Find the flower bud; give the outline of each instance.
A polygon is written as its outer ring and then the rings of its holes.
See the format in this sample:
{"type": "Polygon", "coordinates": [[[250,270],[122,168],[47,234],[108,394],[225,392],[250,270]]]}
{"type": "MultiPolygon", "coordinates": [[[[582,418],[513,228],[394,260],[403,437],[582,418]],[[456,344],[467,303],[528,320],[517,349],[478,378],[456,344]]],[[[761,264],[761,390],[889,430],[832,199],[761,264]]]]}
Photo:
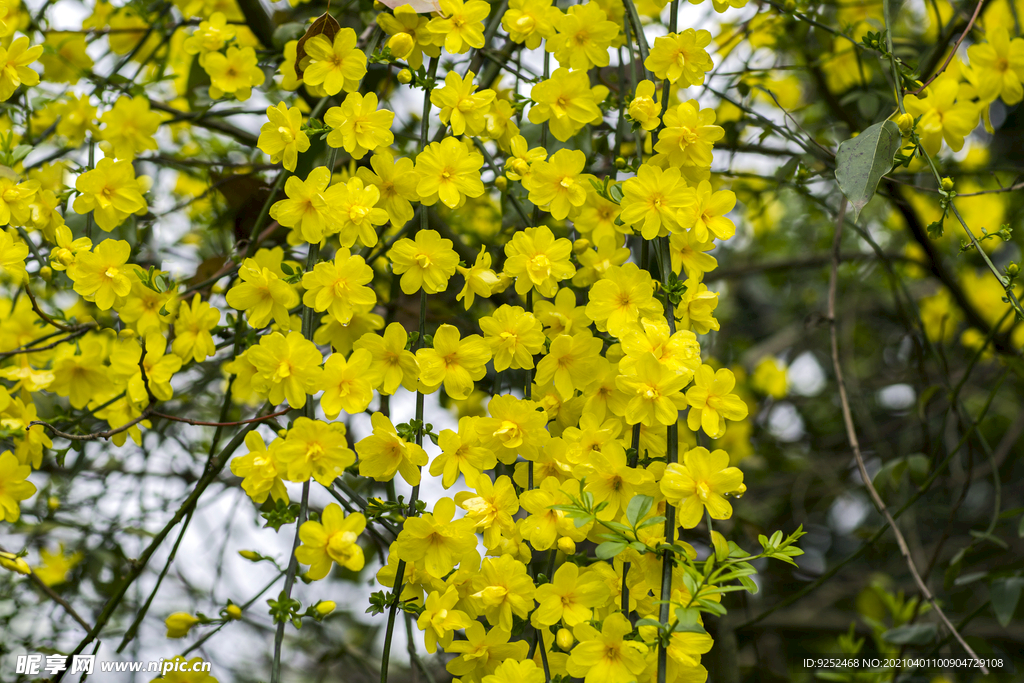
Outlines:
{"type": "Polygon", "coordinates": [[[400,82],[398,83],[407,84],[412,81],[412,72],[408,69],[403,69],[398,72],[396,79],[400,82]]]}
{"type": "Polygon", "coordinates": [[[573,251],[577,256],[582,254],[586,252],[591,246],[590,241],[585,238],[581,238],[576,240],[573,244],[573,251]]]}
{"type": "Polygon", "coordinates": [[[559,550],[567,555],[575,554],[576,550],[576,546],[572,539],[567,537],[560,537],[557,543],[557,546],[559,550]]]}
{"type": "Polygon", "coordinates": [[[398,59],[404,59],[411,54],[415,46],[415,41],[412,36],[404,32],[400,32],[391,37],[387,45],[390,48],[392,56],[398,59]]]}
{"type": "Polygon", "coordinates": [[[260,554],[256,553],[255,551],[249,550],[240,550],[239,555],[245,559],[254,562],[259,561],[261,558],[260,554]]]}
{"type": "Polygon", "coordinates": [[[948,177],[944,177],[941,181],[941,186],[944,191],[948,192],[952,190],[954,186],[954,181],[948,177]]]}
{"type": "Polygon", "coordinates": [[[896,118],[896,122],[902,134],[909,134],[913,128],[914,122],[914,117],[908,113],[903,113],[896,118]]]}
{"type": "Polygon", "coordinates": [[[616,157],[614,164],[617,169],[623,169],[627,164],[626,159],[620,156],[621,157],[616,157]]]}
{"type": "Polygon", "coordinates": [[[39,276],[44,280],[48,282],[52,280],[53,271],[51,267],[47,266],[44,266],[39,269],[39,276]]]}
{"type": "Polygon", "coordinates": [[[1018,264],[1011,262],[1006,268],[1006,273],[1011,277],[1016,277],[1020,272],[1020,268],[1018,264]]]}
{"type": "Polygon", "coordinates": [[[0,552],[0,567],[10,571],[26,575],[31,574],[31,569],[23,557],[19,557],[11,553],[0,552]]]}
{"type": "Polygon", "coordinates": [[[187,635],[192,627],[200,621],[198,618],[190,614],[182,612],[178,612],[170,615],[165,622],[167,629],[166,637],[171,638],[181,638],[187,635]]]}
{"type": "Polygon", "coordinates": [[[573,634],[567,628],[562,628],[557,632],[556,639],[556,643],[558,647],[565,651],[570,650],[574,642],[573,634]]]}
{"type": "Polygon", "coordinates": [[[329,614],[334,611],[336,607],[336,603],[333,601],[319,601],[315,607],[318,614],[323,617],[329,614]]]}
{"type": "Polygon", "coordinates": [[[53,511],[57,510],[60,506],[60,499],[56,496],[50,496],[47,501],[47,505],[50,510],[53,511]]]}
{"type": "Polygon", "coordinates": [[[498,176],[494,182],[495,187],[501,192],[506,192],[508,187],[508,179],[504,176],[498,176]]]}
{"type": "Polygon", "coordinates": [[[225,609],[226,616],[230,619],[235,620],[240,620],[242,616],[242,610],[238,605],[234,604],[229,604],[225,609]]]}

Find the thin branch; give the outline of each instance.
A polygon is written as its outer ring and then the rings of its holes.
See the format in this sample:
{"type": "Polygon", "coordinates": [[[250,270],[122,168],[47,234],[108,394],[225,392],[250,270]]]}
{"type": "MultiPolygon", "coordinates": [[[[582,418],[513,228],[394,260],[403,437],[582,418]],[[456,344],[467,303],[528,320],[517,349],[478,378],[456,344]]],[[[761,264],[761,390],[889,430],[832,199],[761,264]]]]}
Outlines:
{"type": "Polygon", "coordinates": [[[983,674],[988,676],[988,669],[962,637],[940,607],[919,573],[904,537],[884,502],[875,488],[866,467],[857,436],[842,373],[838,347],[838,337],[836,329],[836,303],[838,272],[842,232],[847,205],[847,201],[844,196],[840,206],[833,244],[833,257],[828,296],[828,316],[831,346],[831,354],[847,436],[855,457],[861,477],[876,507],[885,518],[893,532],[900,550],[916,584],[949,631],[978,664],[983,674]]]}

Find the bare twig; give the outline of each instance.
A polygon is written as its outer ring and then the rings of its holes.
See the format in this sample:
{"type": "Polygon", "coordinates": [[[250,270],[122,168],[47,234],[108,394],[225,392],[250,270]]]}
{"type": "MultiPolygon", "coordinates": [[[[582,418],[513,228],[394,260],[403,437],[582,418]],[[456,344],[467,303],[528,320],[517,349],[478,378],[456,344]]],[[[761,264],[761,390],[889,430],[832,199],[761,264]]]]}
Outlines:
{"type": "MultiPolygon", "coordinates": [[[[71,617],[88,632],[92,628],[76,611],[69,603],[60,596],[37,575],[35,571],[30,568],[29,577],[47,596],[62,607],[65,611],[71,617]]],[[[0,553],[13,554],[1,547],[0,548],[0,553]]]]}
{"type": "Polygon", "coordinates": [[[949,631],[966,651],[975,659],[984,675],[988,675],[988,670],[974,651],[965,641],[940,607],[918,571],[904,537],[888,509],[875,488],[866,468],[856,432],[843,378],[839,356],[835,316],[838,272],[842,231],[848,201],[844,196],[839,209],[833,245],[833,257],[828,296],[828,314],[832,359],[847,436],[855,457],[861,477],[878,511],[884,516],[895,536],[899,548],[916,584],[949,631]]]}
{"type": "Polygon", "coordinates": [[[943,65],[917,90],[910,93],[915,96],[919,94],[935,80],[938,76],[942,74],[951,62],[962,42],[970,32],[986,0],[979,0],[975,9],[974,13],[965,29],[953,47],[943,65]]]}

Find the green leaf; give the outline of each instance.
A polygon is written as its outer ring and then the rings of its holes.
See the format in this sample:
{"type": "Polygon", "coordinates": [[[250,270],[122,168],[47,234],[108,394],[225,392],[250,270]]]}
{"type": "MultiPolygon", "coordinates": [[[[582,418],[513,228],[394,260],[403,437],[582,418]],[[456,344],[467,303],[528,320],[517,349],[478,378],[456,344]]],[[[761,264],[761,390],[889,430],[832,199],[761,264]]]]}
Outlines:
{"type": "Polygon", "coordinates": [[[1024,577],[1007,577],[995,580],[990,584],[991,602],[998,621],[1004,627],[1008,626],[1013,616],[1020,598],[1021,591],[1024,586],[1024,577]]]}
{"type": "Polygon", "coordinates": [[[924,645],[930,643],[935,639],[937,632],[936,625],[928,623],[926,624],[911,624],[898,627],[887,631],[882,634],[882,639],[887,642],[898,645],[924,645]]]}
{"type": "Polygon", "coordinates": [[[756,594],[758,591],[758,587],[755,581],[750,578],[746,576],[740,576],[739,580],[742,586],[752,594],[756,594]]]}
{"type": "Polygon", "coordinates": [[[850,203],[855,221],[860,212],[874,195],[878,184],[882,177],[892,170],[895,155],[901,145],[901,135],[898,126],[889,120],[871,126],[856,137],[847,140],[840,144],[836,158],[837,166],[835,174],[841,190],[850,203]]]}
{"type": "Polygon", "coordinates": [[[610,541],[599,544],[596,549],[596,555],[598,559],[604,560],[608,560],[616,556],[622,552],[628,547],[626,543],[615,541],[610,541]]]}
{"type": "Polygon", "coordinates": [[[700,621],[700,614],[698,609],[694,608],[677,608],[675,611],[677,622],[673,627],[673,632],[688,632],[705,634],[706,631],[700,621]]]}
{"type": "Polygon", "coordinates": [[[650,510],[654,502],[652,497],[644,495],[635,495],[630,501],[627,507],[626,512],[627,521],[634,527],[643,519],[650,510]]]}

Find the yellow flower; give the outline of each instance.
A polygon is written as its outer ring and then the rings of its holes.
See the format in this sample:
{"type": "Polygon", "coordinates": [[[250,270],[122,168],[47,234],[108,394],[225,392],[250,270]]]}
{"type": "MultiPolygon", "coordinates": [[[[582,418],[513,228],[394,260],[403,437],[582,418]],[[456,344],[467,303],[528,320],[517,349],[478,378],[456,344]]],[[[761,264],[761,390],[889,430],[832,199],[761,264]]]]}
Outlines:
{"type": "Polygon", "coordinates": [[[301,129],[302,116],[298,107],[288,108],[282,100],[276,107],[267,107],[268,122],[261,127],[257,145],[259,149],[270,155],[272,163],[282,163],[284,168],[293,172],[296,167],[298,154],[307,151],[310,145],[308,137],[301,129]]]}
{"type": "Polygon", "coordinates": [[[431,19],[428,24],[428,30],[443,40],[444,49],[451,54],[460,54],[466,52],[471,48],[480,48],[484,46],[483,21],[490,13],[490,5],[482,0],[470,0],[464,4],[463,0],[440,0],[441,16],[431,19]]]}
{"type": "Polygon", "coordinates": [[[345,183],[338,183],[329,188],[325,195],[328,203],[336,214],[340,245],[347,248],[354,245],[357,241],[363,245],[369,247],[376,245],[378,239],[376,227],[388,222],[388,215],[386,211],[376,207],[380,197],[377,187],[371,184],[366,186],[360,177],[352,177],[345,183]]]}
{"type": "Polygon", "coordinates": [[[194,625],[200,623],[200,619],[188,613],[182,612],[170,614],[165,621],[167,638],[182,638],[186,636],[194,625]]]}
{"type": "Polygon", "coordinates": [[[423,62],[423,54],[433,57],[440,57],[440,45],[444,37],[431,32],[428,28],[429,18],[419,15],[412,5],[400,5],[393,10],[393,15],[383,12],[377,15],[376,20],[385,33],[393,38],[387,43],[395,54],[395,46],[390,45],[400,34],[412,38],[413,47],[405,58],[411,69],[419,69],[423,62]]]}
{"type": "Polygon", "coordinates": [[[416,391],[419,370],[416,356],[406,348],[409,336],[400,323],[395,322],[388,325],[383,336],[370,333],[359,338],[354,345],[355,349],[365,348],[370,352],[372,360],[367,370],[368,380],[385,395],[393,394],[400,384],[410,391],[416,391]]]}
{"type": "Polygon", "coordinates": [[[16,522],[20,516],[20,510],[19,501],[26,500],[36,493],[36,486],[26,480],[31,473],[31,467],[20,463],[17,457],[9,451],[4,451],[0,456],[0,519],[9,522],[16,522]]]}
{"type": "Polygon", "coordinates": [[[74,201],[73,206],[76,213],[83,214],[92,211],[96,224],[102,229],[109,232],[119,225],[131,214],[145,215],[149,209],[143,194],[148,188],[149,180],[147,176],[136,177],[131,161],[127,160],[115,161],[107,156],[96,163],[96,168],[78,176],[74,187],[81,193],[74,201]]]}
{"type": "Polygon", "coordinates": [[[216,348],[210,331],[220,323],[221,311],[202,301],[200,294],[196,292],[190,305],[179,306],[174,325],[175,335],[172,345],[172,351],[184,361],[191,358],[198,363],[215,354],[216,348]]]}
{"type": "Polygon", "coordinates": [[[695,432],[701,427],[710,438],[719,438],[725,434],[726,429],[725,420],[737,421],[746,418],[748,413],[747,405],[736,394],[731,393],[735,385],[735,377],[731,371],[725,368],[715,371],[711,366],[702,365],[694,375],[694,385],[686,392],[686,399],[690,406],[687,422],[690,429],[695,432]]]}
{"type": "Polygon", "coordinates": [[[430,97],[431,103],[440,109],[439,116],[442,123],[449,124],[454,135],[462,135],[479,136],[485,129],[486,125],[485,114],[495,98],[495,91],[488,89],[474,94],[477,86],[472,82],[476,75],[470,70],[462,78],[456,71],[451,71],[446,75],[444,87],[433,90],[430,97]]]}
{"type": "Polygon", "coordinates": [[[379,481],[391,481],[396,473],[400,473],[405,481],[412,486],[420,484],[420,468],[428,462],[429,458],[421,446],[407,441],[399,436],[391,420],[380,412],[371,415],[372,434],[359,441],[356,445],[356,452],[360,455],[359,470],[360,476],[369,477],[379,481]]]}
{"type": "Polygon", "coordinates": [[[38,85],[40,81],[38,73],[33,70],[28,66],[40,58],[44,50],[43,44],[29,47],[29,37],[21,36],[13,41],[8,48],[0,47],[0,101],[7,101],[20,85],[33,86],[38,85]]]}
{"type": "Polygon", "coordinates": [[[594,321],[599,331],[609,331],[613,336],[620,337],[633,330],[641,318],[657,317],[661,315],[661,307],[653,295],[654,291],[652,280],[648,272],[642,270],[634,263],[627,263],[620,266],[614,266],[607,269],[605,276],[591,287],[586,312],[587,317],[594,321]]]}
{"type": "Polygon", "coordinates": [[[258,66],[255,51],[252,47],[239,48],[232,46],[227,49],[226,53],[212,52],[206,55],[201,64],[211,80],[209,95],[211,99],[218,99],[226,95],[232,95],[242,102],[250,97],[252,88],[263,84],[265,77],[263,70],[258,66]]]}
{"type": "Polygon", "coordinates": [[[361,167],[357,169],[357,176],[362,179],[367,186],[372,185],[378,189],[379,197],[376,206],[385,210],[393,227],[397,229],[405,225],[415,215],[411,203],[420,199],[417,190],[418,178],[414,172],[414,162],[408,158],[400,158],[396,160],[389,150],[383,149],[373,155],[370,160],[371,168],[361,167]]]}
{"type": "Polygon", "coordinates": [[[619,376],[616,381],[617,387],[630,398],[625,410],[624,417],[629,425],[640,423],[648,427],[677,423],[679,411],[687,406],[687,398],[680,392],[690,381],[688,374],[678,373],[659,363],[653,354],[646,354],[633,366],[634,374],[619,376]]]}
{"type": "Polygon", "coordinates": [[[348,323],[355,312],[368,312],[376,303],[376,296],[373,290],[367,286],[373,279],[373,270],[367,265],[362,257],[351,255],[347,248],[341,246],[336,253],[334,261],[318,262],[313,270],[305,273],[302,278],[302,284],[306,291],[303,297],[304,305],[318,311],[328,311],[333,318],[343,325],[348,323]]]}
{"type": "Polygon", "coordinates": [[[523,179],[523,186],[529,193],[529,201],[548,210],[555,219],[562,220],[574,213],[585,203],[589,181],[593,176],[581,173],[586,164],[586,155],[580,150],[560,149],[547,161],[540,160],[532,163],[530,177],[523,179]]]}
{"type": "Polygon", "coordinates": [[[693,231],[696,241],[705,242],[712,237],[722,240],[727,240],[735,234],[735,226],[732,221],[725,217],[736,205],[736,195],[730,191],[720,191],[712,193],[711,183],[707,181],[701,181],[696,188],[696,200],[683,209],[680,223],[685,227],[693,231]]]}
{"type": "Polygon", "coordinates": [[[55,552],[51,552],[44,549],[39,550],[42,565],[34,568],[36,576],[47,586],[55,586],[66,582],[71,571],[84,557],[84,553],[80,552],[65,554],[63,544],[61,544],[59,550],[55,552]]]}
{"type": "Polygon", "coordinates": [[[25,259],[29,252],[29,248],[21,239],[16,237],[12,232],[0,230],[0,276],[20,284],[26,278],[25,259]]]}
{"type": "MultiPolygon", "coordinates": [[[[442,452],[431,461],[429,473],[433,476],[442,475],[442,486],[449,489],[456,481],[461,471],[467,485],[475,486],[482,471],[493,468],[496,463],[496,457],[490,450],[483,448],[476,427],[478,418],[464,416],[458,422],[458,432],[446,429],[440,432],[438,442],[442,452]]],[[[488,481],[480,484],[491,482],[488,476],[484,478],[488,481]]],[[[459,505],[464,507],[463,503],[457,498],[459,505]]]]}
{"type": "Polygon", "coordinates": [[[349,467],[356,461],[355,453],[348,447],[345,424],[338,422],[330,423],[299,416],[288,431],[283,441],[271,448],[271,454],[278,460],[280,468],[285,471],[283,478],[295,482],[305,482],[312,478],[322,485],[327,487],[349,467]]]}
{"type": "Polygon", "coordinates": [[[310,61],[304,72],[303,81],[309,85],[322,85],[327,94],[333,96],[344,90],[348,92],[358,91],[360,81],[367,71],[366,56],[357,46],[357,37],[354,30],[346,27],[338,31],[332,42],[323,35],[315,36],[305,43],[305,51],[310,61]]]}
{"type": "Polygon", "coordinates": [[[509,38],[516,43],[525,43],[526,47],[532,50],[540,46],[542,40],[551,38],[556,34],[555,23],[561,16],[561,11],[556,7],[552,6],[551,0],[509,0],[508,8],[502,18],[502,27],[509,34],[509,38]]]}
{"type": "Polygon", "coordinates": [[[551,436],[545,428],[547,420],[539,405],[533,401],[519,399],[511,395],[501,395],[492,397],[488,405],[489,418],[483,418],[478,427],[478,432],[481,438],[488,446],[493,448],[499,460],[507,464],[514,463],[518,454],[529,460],[534,460],[540,457],[540,452],[551,436]]]}
{"type": "Polygon", "coordinates": [[[535,626],[551,626],[564,621],[565,625],[571,628],[592,618],[594,608],[604,606],[610,597],[604,584],[595,574],[586,571],[582,573],[577,565],[567,561],[555,573],[550,582],[537,587],[535,596],[539,606],[530,619],[535,626]]]}
{"type": "Polygon", "coordinates": [[[684,528],[693,528],[702,520],[705,507],[713,519],[729,519],[732,514],[732,508],[725,495],[742,494],[745,488],[742,482],[743,474],[738,468],[729,466],[729,456],[723,449],[710,452],[706,448],[698,447],[684,453],[683,464],[672,463],[667,466],[660,484],[661,491],[670,504],[678,506],[677,522],[684,528]]]}
{"type": "Polygon", "coordinates": [[[521,661],[527,658],[529,646],[526,640],[519,640],[509,643],[510,632],[495,626],[487,632],[481,623],[474,620],[465,630],[466,640],[455,641],[446,649],[450,653],[458,653],[460,656],[448,662],[446,667],[449,672],[466,680],[479,680],[495,672],[505,660],[521,661]]]}
{"type": "Polygon", "coordinates": [[[442,238],[435,230],[421,230],[416,233],[415,240],[404,238],[398,241],[388,252],[394,272],[402,275],[400,285],[404,294],[412,294],[422,289],[429,294],[446,291],[449,280],[456,270],[459,260],[458,254],[454,250],[452,240],[442,238]]]}
{"type": "Polygon", "coordinates": [[[607,98],[609,91],[605,86],[596,86],[592,88],[586,71],[571,71],[563,67],[555,70],[550,79],[541,82],[532,88],[530,96],[534,104],[529,111],[528,118],[533,123],[538,124],[548,121],[551,133],[558,140],[564,142],[581,130],[585,125],[601,123],[603,115],[598,105],[607,98]]]}
{"type": "Polygon", "coordinates": [[[428,574],[436,578],[442,578],[467,556],[475,551],[476,541],[473,521],[466,518],[453,519],[456,507],[452,498],[443,497],[437,501],[432,511],[421,516],[407,518],[401,531],[393,546],[394,551],[407,562],[412,562],[422,566],[428,574]]]}
{"type": "Polygon", "coordinates": [[[129,332],[116,343],[110,355],[110,378],[117,385],[126,387],[129,399],[137,406],[144,406],[150,403],[153,398],[163,401],[169,400],[174,396],[171,381],[175,372],[181,369],[182,361],[176,356],[166,354],[167,340],[160,332],[154,330],[141,339],[129,332]]]}
{"type": "Polygon", "coordinates": [[[228,304],[237,310],[246,310],[249,325],[257,329],[265,327],[272,318],[285,329],[289,326],[289,310],[299,304],[299,297],[291,285],[283,280],[269,268],[260,266],[255,259],[247,258],[239,269],[239,277],[241,281],[228,291],[226,298],[228,304]]]}
{"type": "Polygon", "coordinates": [[[761,360],[756,367],[751,378],[751,386],[766,395],[778,399],[785,397],[788,387],[787,368],[785,364],[770,356],[761,360]]]}
{"type": "Polygon", "coordinates": [[[709,291],[707,285],[692,277],[684,282],[686,290],[682,296],[679,305],[675,307],[675,314],[679,322],[679,327],[683,329],[691,329],[700,334],[706,334],[711,330],[718,330],[720,326],[718,321],[713,317],[714,311],[718,304],[718,293],[709,291]]]}
{"type": "Polygon", "coordinates": [[[724,137],[724,129],[714,125],[715,113],[711,108],[701,109],[695,100],[690,100],[668,110],[664,118],[664,127],[655,146],[656,151],[667,155],[669,165],[676,167],[691,166],[705,169],[711,165],[713,143],[724,137]]]}
{"type": "Polygon", "coordinates": [[[573,335],[560,335],[553,340],[548,354],[538,362],[535,380],[542,385],[552,382],[563,400],[568,400],[573,397],[576,388],[582,389],[588,385],[597,367],[603,344],[602,340],[594,337],[585,330],[573,335]]]}
{"type": "Polygon", "coordinates": [[[100,131],[100,139],[109,144],[116,159],[130,160],[143,151],[157,149],[156,133],[159,127],[167,118],[166,114],[151,111],[148,99],[144,96],[134,97],[121,96],[115,103],[114,107],[99,118],[105,127],[100,131]]]}
{"type": "Polygon", "coordinates": [[[483,560],[480,571],[473,577],[470,599],[480,613],[492,624],[502,629],[509,630],[513,627],[513,614],[523,619],[527,618],[535,603],[533,598],[536,588],[523,563],[506,554],[494,558],[488,557],[483,560]]]}
{"type": "Polygon", "coordinates": [[[687,278],[692,278],[698,281],[702,280],[704,274],[713,270],[717,267],[717,261],[712,255],[705,253],[715,248],[714,239],[709,236],[705,241],[697,238],[696,231],[691,230],[670,235],[670,249],[673,272],[677,274],[685,273],[687,278]]]}
{"type": "Polygon", "coordinates": [[[332,502],[323,511],[320,522],[310,520],[303,523],[298,531],[302,545],[295,550],[295,557],[300,563],[311,565],[305,574],[309,579],[318,580],[326,577],[335,562],[348,570],[357,572],[363,568],[365,560],[362,549],[358,544],[358,537],[366,528],[366,519],[362,513],[356,512],[346,516],[338,504],[332,502]]]}
{"type": "Polygon", "coordinates": [[[428,392],[433,391],[443,383],[448,396],[457,400],[465,399],[472,393],[475,381],[481,379],[486,373],[486,364],[491,358],[490,348],[484,340],[477,335],[471,335],[462,340],[457,328],[451,325],[441,325],[433,337],[433,348],[420,348],[416,354],[420,369],[420,379],[428,392]]]}
{"type": "Polygon", "coordinates": [[[531,313],[518,306],[510,306],[506,304],[499,307],[492,315],[480,319],[479,324],[485,339],[490,346],[494,359],[494,367],[497,373],[509,368],[517,369],[534,367],[534,357],[543,350],[545,337],[539,320],[531,313]]]}
{"type": "Polygon", "coordinates": [[[569,260],[573,245],[568,239],[562,238],[556,239],[547,225],[516,232],[512,240],[505,245],[506,260],[504,270],[506,274],[516,279],[515,286],[516,292],[523,296],[535,287],[541,296],[549,297],[554,296],[558,288],[558,282],[572,277],[575,273],[575,268],[569,260]]]}
{"type": "Polygon", "coordinates": [[[457,266],[457,271],[464,277],[465,283],[464,287],[456,297],[456,300],[462,300],[467,311],[473,305],[476,295],[486,298],[490,297],[499,281],[498,277],[491,267],[491,256],[486,250],[486,246],[481,244],[481,249],[473,266],[469,267],[457,266]]]}
{"type": "MultiPolygon", "coordinates": [[[[335,216],[335,205],[328,203],[328,187],[331,181],[331,172],[325,165],[312,169],[304,182],[293,175],[285,182],[285,193],[287,198],[274,203],[270,210],[270,217],[285,227],[296,228],[304,241],[311,243],[318,243],[336,227],[335,216]]],[[[334,199],[337,189],[330,196],[334,199]]]]}
{"type": "Polygon", "coordinates": [[[705,72],[713,69],[713,63],[706,49],[713,37],[709,31],[702,29],[698,31],[690,27],[679,33],[656,38],[644,65],[660,79],[666,79],[673,84],[680,80],[683,87],[704,84],[705,72]]]}
{"type": "Polygon", "coordinates": [[[31,203],[38,193],[41,184],[36,180],[29,180],[17,183],[16,178],[0,176],[0,227],[13,222],[18,225],[24,225],[31,219],[31,203]]]}
{"type": "Polygon", "coordinates": [[[127,296],[132,286],[126,265],[131,253],[130,245],[125,241],[108,239],[98,244],[92,252],[85,252],[78,255],[72,266],[68,268],[68,275],[74,282],[74,290],[82,296],[94,301],[101,310],[108,310],[114,305],[118,298],[127,296]]]}
{"type": "Polygon", "coordinates": [[[609,48],[620,32],[620,26],[610,20],[597,2],[588,2],[584,4],[570,6],[565,14],[555,19],[556,35],[547,40],[545,49],[553,54],[561,66],[576,70],[586,71],[595,66],[604,67],[609,64],[609,48]]]}
{"type": "Polygon", "coordinates": [[[566,664],[567,671],[572,676],[585,679],[585,683],[628,683],[636,680],[646,667],[645,657],[647,646],[636,640],[627,640],[623,637],[634,630],[628,619],[617,611],[605,619],[600,632],[586,621],[575,626],[573,633],[578,643],[572,650],[566,664]]]}
{"type": "Polygon", "coordinates": [[[510,144],[510,153],[505,162],[505,168],[506,176],[511,180],[525,181],[531,174],[532,164],[547,159],[547,151],[541,147],[529,149],[526,139],[520,135],[512,137],[510,144]]]}
{"type": "MultiPolygon", "coordinates": [[[[439,200],[452,210],[464,203],[466,197],[478,197],[484,193],[484,186],[479,174],[484,160],[482,155],[458,139],[449,136],[439,143],[435,142],[430,144],[417,156],[415,170],[419,180],[417,189],[422,205],[431,206],[439,200]]],[[[482,0],[470,0],[475,3],[482,0]]]]}
{"type": "Polygon", "coordinates": [[[322,388],[322,370],[320,366],[323,360],[319,350],[299,332],[288,332],[287,337],[278,332],[262,336],[258,345],[251,347],[248,352],[249,360],[258,371],[251,383],[256,393],[269,399],[272,404],[279,405],[286,399],[292,408],[302,408],[305,404],[308,394],[314,394],[322,388]]]}
{"type": "Polygon", "coordinates": [[[324,380],[325,392],[321,399],[321,405],[327,417],[333,420],[343,411],[349,414],[359,414],[366,410],[373,396],[373,389],[366,375],[366,369],[371,365],[371,354],[365,349],[353,350],[351,357],[347,360],[339,353],[332,354],[324,365],[324,380]]]}
{"type": "Polygon", "coordinates": [[[981,98],[985,102],[1001,97],[1007,105],[1018,104],[1024,97],[1024,88],[1021,83],[1024,78],[1024,39],[1018,37],[1011,40],[1007,28],[1001,25],[990,26],[986,33],[986,43],[977,43],[968,48],[968,54],[981,98]]]}
{"type": "Polygon", "coordinates": [[[377,110],[378,100],[376,93],[368,93],[364,96],[357,92],[348,94],[341,106],[329,108],[324,117],[324,122],[333,129],[327,136],[327,144],[335,148],[343,148],[355,159],[360,159],[369,151],[373,151],[379,147],[386,147],[392,144],[394,137],[390,130],[394,117],[394,113],[386,109],[377,110]]]}
{"type": "Polygon", "coordinates": [[[47,33],[44,45],[53,49],[40,55],[39,60],[43,65],[46,81],[55,83],[59,82],[71,84],[77,84],[82,75],[88,74],[94,65],[93,61],[86,51],[86,43],[84,34],[56,32],[47,33]]]}
{"type": "Polygon", "coordinates": [[[551,340],[562,334],[574,334],[579,331],[587,328],[591,321],[584,306],[577,306],[575,292],[569,288],[563,288],[558,291],[553,302],[544,300],[536,302],[534,308],[534,313],[544,326],[545,335],[551,340]]]}
{"type": "Polygon", "coordinates": [[[65,99],[56,104],[56,112],[60,117],[56,124],[56,130],[57,134],[66,138],[70,147],[77,147],[83,144],[87,132],[95,136],[99,136],[99,129],[96,116],[97,108],[90,103],[89,95],[85,94],[78,96],[69,93],[65,99]]]}
{"type": "Polygon", "coordinates": [[[200,65],[208,53],[220,51],[225,43],[235,38],[236,30],[234,25],[228,24],[224,12],[213,12],[207,21],[203,21],[182,44],[182,49],[188,54],[199,55],[200,65]]]}
{"type": "Polygon", "coordinates": [[[288,502],[289,498],[281,476],[284,465],[279,471],[277,460],[273,452],[279,450],[282,440],[274,440],[269,451],[260,433],[254,430],[245,434],[245,444],[250,451],[246,454],[233,458],[230,464],[231,473],[243,479],[241,485],[246,494],[256,503],[263,504],[269,495],[275,500],[288,502]]]}
{"type": "Polygon", "coordinates": [[[663,169],[645,163],[639,168],[636,176],[625,181],[622,186],[623,196],[621,203],[621,218],[626,224],[634,226],[641,225],[641,234],[645,240],[651,240],[668,232],[678,232],[680,228],[680,220],[686,209],[696,203],[694,191],[688,187],[678,168],[663,169]]]}
{"type": "Polygon", "coordinates": [[[437,591],[433,591],[427,596],[424,607],[417,620],[417,626],[424,631],[425,648],[428,653],[433,654],[439,645],[445,649],[451,644],[454,638],[454,631],[467,628],[474,622],[465,612],[455,609],[460,597],[458,592],[454,586],[448,586],[443,595],[437,591]]]}
{"type": "Polygon", "coordinates": [[[903,99],[907,112],[919,119],[916,127],[922,146],[931,155],[937,154],[944,140],[953,151],[961,151],[965,138],[977,125],[980,113],[979,107],[965,98],[959,97],[962,86],[953,75],[939,77],[925,90],[922,96],[908,95],[903,99]]]}
{"type": "Polygon", "coordinates": [[[660,123],[660,103],[655,100],[655,84],[649,80],[644,80],[637,84],[634,98],[630,103],[628,109],[629,118],[641,125],[644,130],[650,131],[656,129],[660,123]]]}

